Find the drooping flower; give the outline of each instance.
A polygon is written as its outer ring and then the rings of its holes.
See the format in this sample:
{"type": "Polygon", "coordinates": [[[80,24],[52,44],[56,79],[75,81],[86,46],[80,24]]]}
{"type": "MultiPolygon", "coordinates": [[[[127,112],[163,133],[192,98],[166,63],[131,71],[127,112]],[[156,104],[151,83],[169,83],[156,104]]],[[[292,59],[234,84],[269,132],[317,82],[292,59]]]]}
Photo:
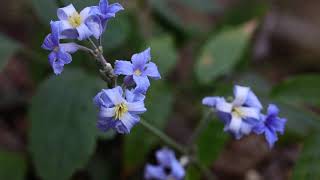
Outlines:
{"type": "Polygon", "coordinates": [[[167,148],[164,148],[156,152],[156,157],[158,164],[158,165],[147,164],[145,168],[145,172],[144,177],[148,180],[152,179],[159,180],[181,180],[183,179],[185,175],[185,171],[183,167],[176,158],[176,157],[173,151],[167,148]]]}
{"type": "Polygon", "coordinates": [[[137,94],[132,91],[128,90],[125,91],[125,97],[123,97],[123,91],[121,87],[118,86],[112,89],[104,89],[99,93],[95,96],[94,101],[96,105],[99,109],[99,114],[97,126],[101,131],[106,131],[110,129],[113,129],[119,133],[124,134],[130,133],[131,128],[137,123],[139,122],[140,118],[138,115],[143,113],[147,110],[144,105],[144,100],[145,96],[141,94],[137,94]]]}
{"type": "Polygon", "coordinates": [[[119,3],[109,4],[108,0],[100,0],[99,5],[97,6],[93,6],[91,10],[91,12],[98,15],[100,19],[101,23],[102,31],[104,31],[106,27],[107,21],[112,18],[115,17],[116,13],[124,9],[119,3]]]}
{"type": "Polygon", "coordinates": [[[272,104],[270,104],[267,111],[267,115],[265,115],[261,114],[261,116],[262,122],[256,125],[253,129],[254,132],[258,134],[264,134],[266,139],[268,143],[270,148],[272,148],[275,142],[278,140],[277,133],[278,131],[281,135],[282,134],[284,133],[285,125],[287,121],[286,119],[278,117],[279,111],[278,107],[276,105],[272,104]]]}
{"type": "Polygon", "coordinates": [[[91,7],[88,7],[84,8],[79,14],[72,4],[69,5],[65,7],[57,9],[57,15],[61,22],[61,34],[63,38],[78,38],[78,40],[83,40],[93,35],[98,39],[101,34],[101,24],[100,20],[95,14],[91,13],[91,7]]]}
{"type": "Polygon", "coordinates": [[[150,85],[150,83],[148,77],[150,77],[153,79],[160,79],[161,77],[157,67],[155,63],[151,62],[150,48],[149,48],[144,51],[140,53],[136,54],[133,55],[131,59],[131,63],[128,61],[118,60],[115,62],[115,66],[114,73],[118,75],[126,75],[125,80],[126,83],[131,84],[128,82],[133,81],[136,85],[135,92],[144,93],[146,92],[150,85]]]}
{"type": "Polygon", "coordinates": [[[60,27],[61,23],[58,21],[52,21],[50,22],[51,28],[51,34],[47,35],[41,47],[46,50],[53,51],[48,55],[49,62],[53,69],[55,74],[60,74],[63,70],[65,64],[69,64],[72,60],[72,56],[69,54],[76,52],[78,49],[78,45],[75,43],[60,43],[60,39],[59,35],[60,31],[60,27]]]}
{"type": "Polygon", "coordinates": [[[234,86],[234,94],[235,98],[232,102],[228,102],[222,97],[207,97],[203,99],[202,103],[216,110],[218,115],[220,119],[224,122],[225,126],[224,130],[233,134],[236,139],[240,139],[244,135],[249,134],[252,130],[253,126],[260,122],[260,110],[262,109],[262,105],[254,93],[248,87],[238,86],[234,86]]]}

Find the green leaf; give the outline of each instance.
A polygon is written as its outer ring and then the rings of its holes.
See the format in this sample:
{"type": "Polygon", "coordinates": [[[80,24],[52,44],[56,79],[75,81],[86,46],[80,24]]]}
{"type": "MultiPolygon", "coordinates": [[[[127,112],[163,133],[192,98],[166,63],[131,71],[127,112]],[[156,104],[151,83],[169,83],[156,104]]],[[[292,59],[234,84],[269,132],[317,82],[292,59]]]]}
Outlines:
{"type": "Polygon", "coordinates": [[[272,96],[273,98],[292,103],[307,103],[311,104],[318,105],[320,106],[320,75],[314,74],[309,74],[307,75],[300,75],[295,77],[291,77],[291,78],[283,82],[277,86],[272,90],[272,96]]]}
{"type": "Polygon", "coordinates": [[[24,157],[21,154],[12,152],[0,151],[0,179],[3,180],[23,180],[25,179],[26,171],[26,161],[24,157]]]}
{"type": "Polygon", "coordinates": [[[31,121],[30,140],[30,149],[33,160],[39,175],[45,180],[65,180],[71,177],[74,171],[85,166],[90,157],[95,149],[96,139],[98,135],[98,131],[95,126],[96,118],[96,112],[92,100],[95,95],[102,87],[102,83],[99,79],[91,77],[79,70],[72,70],[68,71],[64,71],[61,76],[53,76],[43,83],[39,88],[37,94],[33,97],[29,116],[31,121]]]}
{"type": "Polygon", "coordinates": [[[205,45],[202,51],[199,59],[196,66],[196,73],[199,80],[203,83],[209,83],[219,77],[219,76],[228,74],[235,66],[239,61],[248,43],[249,38],[249,34],[245,31],[243,27],[223,31],[209,40],[205,45]]]}
{"type": "Polygon", "coordinates": [[[150,43],[152,57],[152,61],[156,63],[158,66],[161,75],[167,75],[174,67],[177,61],[177,54],[176,49],[175,49],[173,40],[170,36],[166,35],[164,36],[152,39],[150,43]]]}
{"type": "Polygon", "coordinates": [[[301,179],[309,180],[313,180],[320,179],[320,173],[319,169],[320,163],[320,149],[319,151],[320,143],[320,137],[318,133],[315,133],[317,134],[310,136],[312,137],[307,138],[304,144],[302,152],[299,158],[293,171],[293,180],[303,180],[301,179]]]}
{"type": "MultiPolygon", "coordinates": [[[[173,98],[171,91],[160,81],[153,84],[151,88],[147,94],[146,103],[147,112],[143,115],[143,119],[159,129],[163,129],[167,121],[172,108],[173,98]]],[[[125,148],[124,152],[125,158],[125,165],[127,169],[135,168],[137,166],[141,165],[145,160],[147,154],[154,144],[158,142],[158,139],[152,135],[147,131],[140,125],[138,125],[131,130],[130,136],[125,136],[125,148]]]]}
{"type": "Polygon", "coordinates": [[[32,6],[33,4],[33,9],[34,9],[37,15],[42,22],[44,24],[48,24],[49,26],[50,21],[56,19],[57,17],[57,13],[58,5],[56,2],[56,0],[31,0],[32,6]]]}
{"type": "Polygon", "coordinates": [[[127,15],[123,14],[120,13],[117,17],[116,19],[112,19],[108,22],[106,31],[104,32],[103,37],[103,41],[102,43],[105,51],[111,51],[117,48],[122,45],[128,40],[131,27],[130,24],[129,18],[127,15]]]}
{"type": "Polygon", "coordinates": [[[198,157],[201,163],[207,166],[212,165],[212,164],[216,159],[223,148],[228,138],[228,136],[223,130],[223,123],[216,119],[212,119],[208,124],[206,128],[200,135],[197,141],[197,149],[198,157]]]}
{"type": "Polygon", "coordinates": [[[192,166],[188,166],[186,173],[186,175],[185,179],[188,180],[197,180],[201,179],[201,174],[198,169],[194,166],[190,165],[192,166]]]}
{"type": "Polygon", "coordinates": [[[11,56],[12,56],[14,52],[18,50],[19,46],[17,43],[8,37],[0,33],[0,72],[6,66],[10,57],[11,56]]]}

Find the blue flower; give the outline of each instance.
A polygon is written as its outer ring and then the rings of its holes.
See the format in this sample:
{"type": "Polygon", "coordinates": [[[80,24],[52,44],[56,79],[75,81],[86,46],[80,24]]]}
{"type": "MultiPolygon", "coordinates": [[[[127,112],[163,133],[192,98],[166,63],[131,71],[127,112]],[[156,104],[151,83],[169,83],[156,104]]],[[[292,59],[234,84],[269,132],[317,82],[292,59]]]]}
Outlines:
{"type": "Polygon", "coordinates": [[[270,104],[268,108],[267,115],[265,115],[261,114],[261,116],[262,122],[256,125],[253,129],[254,132],[258,134],[264,134],[266,139],[268,143],[270,148],[272,148],[275,142],[278,140],[277,133],[278,131],[281,135],[282,134],[284,133],[285,125],[287,121],[286,119],[278,117],[279,111],[278,107],[276,105],[270,104]]]}
{"type": "Polygon", "coordinates": [[[115,66],[114,73],[117,75],[126,75],[125,80],[126,83],[130,84],[129,82],[133,81],[136,85],[135,92],[144,93],[146,92],[150,85],[150,83],[148,77],[150,77],[157,80],[161,78],[160,74],[155,63],[151,62],[150,48],[149,48],[144,51],[140,53],[136,54],[133,55],[131,59],[132,64],[128,61],[118,60],[115,62],[115,66]]]}
{"type": "Polygon", "coordinates": [[[129,90],[125,90],[125,97],[123,97],[123,91],[121,87],[118,86],[112,89],[105,89],[98,93],[94,99],[95,104],[99,109],[99,118],[97,126],[100,130],[105,131],[112,129],[116,130],[118,133],[125,134],[130,133],[131,128],[137,123],[139,122],[140,118],[138,115],[143,113],[147,110],[144,105],[144,100],[145,96],[141,94],[136,94],[129,90]]]}
{"type": "Polygon", "coordinates": [[[158,162],[158,165],[155,165],[147,164],[145,168],[145,176],[144,174],[145,179],[167,180],[181,180],[184,178],[185,174],[185,170],[176,158],[174,152],[168,148],[164,148],[156,152],[156,158],[158,162]]]}
{"type": "Polygon", "coordinates": [[[51,28],[51,34],[47,35],[42,46],[42,48],[47,50],[52,51],[49,55],[48,58],[49,58],[49,62],[53,69],[55,74],[60,74],[63,70],[64,65],[67,64],[71,63],[72,59],[70,53],[75,53],[78,49],[78,45],[75,43],[64,43],[60,44],[59,40],[60,26],[60,22],[58,21],[54,22],[52,21],[50,22],[51,28]]]}
{"type": "Polygon", "coordinates": [[[108,20],[114,17],[115,17],[116,13],[124,9],[119,3],[109,4],[108,0],[100,0],[99,5],[100,6],[93,6],[91,10],[91,11],[93,14],[97,14],[99,16],[101,23],[101,27],[103,28],[101,31],[101,32],[105,30],[106,26],[108,20]]]}
{"type": "Polygon", "coordinates": [[[260,122],[260,110],[262,109],[262,105],[254,93],[247,87],[239,86],[235,86],[234,91],[235,99],[231,102],[227,102],[224,98],[220,97],[207,97],[203,99],[202,103],[216,110],[219,117],[224,122],[225,126],[224,130],[233,134],[236,139],[240,139],[244,135],[248,135],[252,130],[253,126],[260,122]]]}
{"type": "Polygon", "coordinates": [[[95,14],[91,13],[91,7],[87,7],[83,9],[79,14],[71,3],[70,5],[66,6],[67,7],[59,8],[57,11],[57,15],[61,22],[61,34],[63,38],[78,38],[78,40],[82,40],[86,39],[92,35],[93,35],[98,39],[101,33],[101,24],[100,20],[95,14]]]}

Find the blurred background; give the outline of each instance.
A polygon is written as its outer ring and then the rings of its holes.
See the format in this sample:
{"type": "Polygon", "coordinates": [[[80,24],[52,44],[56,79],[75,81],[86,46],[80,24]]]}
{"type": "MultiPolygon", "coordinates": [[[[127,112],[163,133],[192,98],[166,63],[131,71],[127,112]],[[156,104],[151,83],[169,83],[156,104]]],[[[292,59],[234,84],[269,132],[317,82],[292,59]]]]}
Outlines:
{"type": "MultiPolygon", "coordinates": [[[[201,106],[201,101],[204,96],[232,96],[232,88],[234,84],[250,86],[262,101],[265,107],[270,103],[276,103],[281,109],[280,115],[288,119],[286,134],[280,137],[274,148],[270,150],[263,137],[252,135],[236,141],[223,132],[223,125],[213,117],[195,144],[200,161],[213,171],[220,180],[259,180],[270,179],[275,180],[300,179],[315,180],[320,179],[320,113],[320,0],[274,0],[270,1],[256,0],[119,0],[126,10],[118,13],[116,18],[111,19],[103,39],[105,57],[112,62],[117,59],[130,59],[132,54],[151,46],[152,50],[152,61],[156,62],[163,78],[159,81],[152,81],[152,85],[146,101],[147,112],[143,117],[180,143],[187,144],[192,131],[208,109],[201,106]]],[[[148,162],[155,162],[154,151],[163,146],[159,140],[151,135],[140,126],[134,127],[130,135],[118,135],[113,132],[101,133],[95,127],[96,111],[92,103],[92,97],[102,88],[106,88],[106,84],[99,78],[94,60],[88,55],[79,51],[73,57],[73,63],[65,66],[65,70],[60,76],[54,76],[47,59],[48,52],[40,48],[44,38],[50,32],[49,22],[56,19],[56,8],[72,3],[79,10],[87,6],[97,5],[98,0],[1,0],[0,17],[0,180],[75,180],[142,179],[144,165],[148,162]]],[[[195,167],[188,166],[186,180],[204,179],[195,167]]]]}

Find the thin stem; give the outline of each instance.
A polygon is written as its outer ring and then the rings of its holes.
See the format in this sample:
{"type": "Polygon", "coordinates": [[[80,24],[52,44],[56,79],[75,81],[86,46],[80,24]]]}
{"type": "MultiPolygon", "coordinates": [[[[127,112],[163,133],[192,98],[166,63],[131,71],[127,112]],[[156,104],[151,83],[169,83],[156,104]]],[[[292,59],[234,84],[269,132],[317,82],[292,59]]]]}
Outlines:
{"type": "Polygon", "coordinates": [[[178,151],[183,154],[188,154],[188,153],[183,145],[179,144],[158,129],[153,126],[146,121],[142,119],[140,119],[140,121],[141,125],[147,129],[147,130],[153,134],[158,137],[165,143],[178,151]]]}
{"type": "Polygon", "coordinates": [[[88,39],[91,44],[94,48],[95,50],[99,50],[99,49],[92,39],[89,37],[88,39]]]}
{"type": "Polygon", "coordinates": [[[80,45],[78,45],[79,49],[80,50],[90,53],[92,55],[94,55],[94,51],[91,49],[87,47],[80,45]]]}
{"type": "Polygon", "coordinates": [[[189,144],[191,148],[192,146],[198,138],[200,134],[204,129],[205,128],[206,128],[212,114],[212,112],[210,111],[204,116],[203,117],[200,121],[198,125],[191,136],[190,137],[188,141],[188,145],[189,144]]]}

